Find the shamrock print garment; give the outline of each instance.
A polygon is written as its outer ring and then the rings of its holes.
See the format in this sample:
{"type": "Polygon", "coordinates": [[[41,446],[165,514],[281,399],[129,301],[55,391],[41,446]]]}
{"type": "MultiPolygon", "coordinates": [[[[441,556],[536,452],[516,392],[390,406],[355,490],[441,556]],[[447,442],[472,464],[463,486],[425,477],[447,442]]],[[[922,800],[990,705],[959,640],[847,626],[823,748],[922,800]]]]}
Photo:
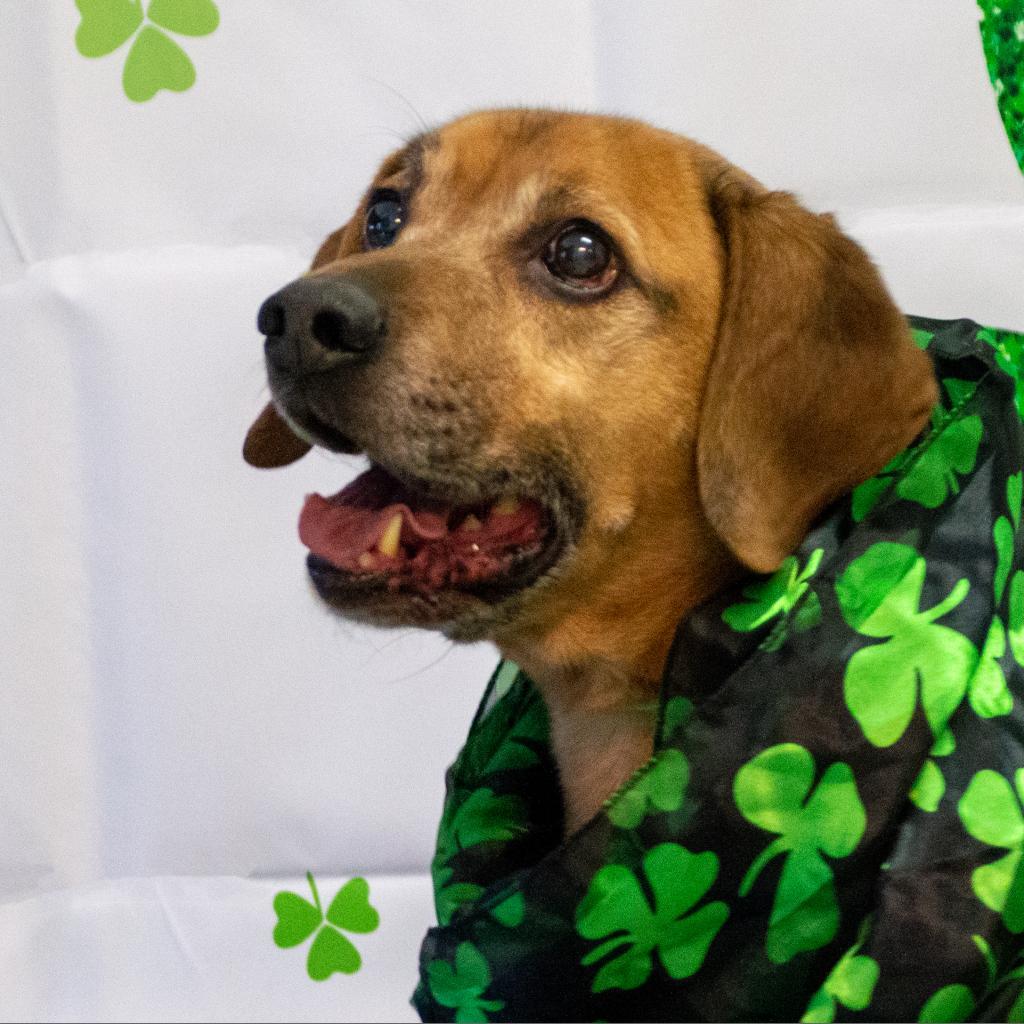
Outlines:
{"type": "Polygon", "coordinates": [[[748,579],[705,604],[680,625],[666,666],[653,756],[581,831],[563,840],[560,798],[543,705],[529,679],[505,662],[492,678],[463,750],[451,768],[433,868],[439,925],[425,937],[414,1004],[425,1020],[935,1021],[1024,1019],[1024,537],[1021,532],[1024,450],[1017,365],[1005,356],[1019,336],[959,321],[910,320],[915,340],[932,354],[942,397],[922,437],[873,478],[836,503],[773,576],[748,579]]]}

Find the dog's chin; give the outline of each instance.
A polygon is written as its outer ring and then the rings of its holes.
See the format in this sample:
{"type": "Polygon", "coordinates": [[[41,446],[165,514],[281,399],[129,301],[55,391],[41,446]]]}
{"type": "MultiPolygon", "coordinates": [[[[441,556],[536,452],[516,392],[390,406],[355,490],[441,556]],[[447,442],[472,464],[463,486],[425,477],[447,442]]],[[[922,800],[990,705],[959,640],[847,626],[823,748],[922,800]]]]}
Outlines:
{"type": "Polygon", "coordinates": [[[501,488],[488,494],[488,483],[416,478],[372,462],[370,469],[333,497],[308,496],[300,521],[300,537],[309,549],[307,568],[316,592],[331,609],[348,619],[382,627],[417,627],[438,630],[455,641],[467,642],[488,638],[498,629],[513,623],[533,597],[546,589],[570,555],[582,518],[567,489],[548,481],[517,482],[507,471],[500,472],[501,488]]]}

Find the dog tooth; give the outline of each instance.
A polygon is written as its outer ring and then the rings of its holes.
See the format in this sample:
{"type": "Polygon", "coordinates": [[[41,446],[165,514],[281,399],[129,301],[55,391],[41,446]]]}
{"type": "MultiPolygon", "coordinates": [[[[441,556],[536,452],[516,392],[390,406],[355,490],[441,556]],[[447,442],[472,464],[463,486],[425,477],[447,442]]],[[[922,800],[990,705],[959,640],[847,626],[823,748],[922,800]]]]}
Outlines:
{"type": "Polygon", "coordinates": [[[476,531],[482,529],[482,523],[475,515],[469,514],[460,526],[460,530],[471,531],[476,531]]]}
{"type": "Polygon", "coordinates": [[[368,551],[361,554],[358,559],[358,563],[359,567],[365,570],[370,570],[375,568],[376,563],[373,554],[368,551]]]}
{"type": "Polygon", "coordinates": [[[379,553],[387,557],[395,557],[399,550],[399,540],[403,522],[403,514],[399,512],[394,514],[377,544],[377,549],[379,553]]]}
{"type": "Polygon", "coordinates": [[[521,504],[518,498],[507,496],[495,503],[492,510],[495,514],[509,516],[514,515],[519,509],[521,504]]]}

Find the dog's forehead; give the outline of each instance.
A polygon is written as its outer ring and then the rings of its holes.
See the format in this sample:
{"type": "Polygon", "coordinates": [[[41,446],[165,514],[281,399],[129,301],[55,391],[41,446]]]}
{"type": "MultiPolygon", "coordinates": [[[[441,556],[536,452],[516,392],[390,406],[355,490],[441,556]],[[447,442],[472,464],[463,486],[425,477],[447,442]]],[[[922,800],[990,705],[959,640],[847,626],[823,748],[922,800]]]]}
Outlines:
{"type": "Polygon", "coordinates": [[[588,114],[572,114],[541,110],[495,110],[470,114],[416,140],[408,152],[413,175],[432,196],[444,197],[449,210],[454,203],[467,209],[498,208],[512,218],[525,214],[544,197],[576,194],[602,197],[626,212],[649,205],[652,189],[670,181],[672,189],[687,172],[686,140],[632,120],[588,114]]]}

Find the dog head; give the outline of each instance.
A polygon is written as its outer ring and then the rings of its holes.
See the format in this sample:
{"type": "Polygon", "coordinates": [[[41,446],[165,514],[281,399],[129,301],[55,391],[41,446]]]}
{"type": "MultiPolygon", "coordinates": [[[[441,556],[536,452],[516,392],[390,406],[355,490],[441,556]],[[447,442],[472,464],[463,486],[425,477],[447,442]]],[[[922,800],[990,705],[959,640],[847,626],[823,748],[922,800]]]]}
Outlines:
{"type": "Polygon", "coordinates": [[[624,643],[646,650],[656,666],[680,615],[741,566],[761,572],[774,570],[827,505],[879,469],[920,432],[937,397],[933,375],[867,256],[826,217],[807,212],[787,194],[770,192],[717,155],[690,140],[626,119],[523,110],[476,113],[418,138],[386,160],[350,221],[325,240],[309,273],[267,299],[259,316],[273,401],[250,431],[244,453],[257,466],[290,462],[313,444],[369,456],[371,470],[333,498],[309,497],[300,524],[312,579],[322,598],[344,615],[379,624],[437,627],[455,639],[494,638],[509,650],[540,643],[554,662],[580,650],[612,659],[624,643]]]}

